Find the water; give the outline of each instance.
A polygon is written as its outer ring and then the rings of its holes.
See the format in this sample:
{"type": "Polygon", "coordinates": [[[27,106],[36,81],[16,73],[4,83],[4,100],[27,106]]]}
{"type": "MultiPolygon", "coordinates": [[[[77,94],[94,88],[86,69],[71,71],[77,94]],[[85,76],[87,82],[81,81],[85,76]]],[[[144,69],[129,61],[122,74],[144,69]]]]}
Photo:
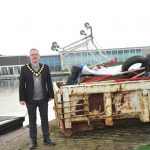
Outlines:
{"type": "MultiPolygon", "coordinates": [[[[19,81],[17,80],[0,80],[0,116],[25,116],[24,126],[28,125],[28,119],[27,110],[25,104],[24,106],[20,105],[19,100],[19,81]]],[[[54,105],[54,101],[52,100],[53,101],[49,101],[48,116],[49,114],[49,121],[55,119],[55,113],[53,109],[54,105]]],[[[53,77],[52,80],[55,81],[60,81],[64,80],[64,77],[53,77]]],[[[42,124],[40,122],[39,112],[37,109],[37,123],[38,125],[42,124]]]]}

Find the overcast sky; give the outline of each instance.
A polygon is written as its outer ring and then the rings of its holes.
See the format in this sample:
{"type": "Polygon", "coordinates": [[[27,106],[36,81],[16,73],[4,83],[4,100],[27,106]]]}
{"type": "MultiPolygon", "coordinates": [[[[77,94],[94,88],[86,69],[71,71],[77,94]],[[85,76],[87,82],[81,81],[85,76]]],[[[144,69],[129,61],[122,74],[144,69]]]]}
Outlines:
{"type": "Polygon", "coordinates": [[[79,33],[81,29],[84,29],[84,23],[88,22],[92,25],[94,37],[102,48],[108,48],[146,46],[150,46],[150,0],[1,0],[0,3],[0,54],[7,55],[27,55],[31,48],[35,48],[39,49],[41,54],[51,54],[51,44],[54,40],[62,47],[68,44],[83,37],[79,33]]]}

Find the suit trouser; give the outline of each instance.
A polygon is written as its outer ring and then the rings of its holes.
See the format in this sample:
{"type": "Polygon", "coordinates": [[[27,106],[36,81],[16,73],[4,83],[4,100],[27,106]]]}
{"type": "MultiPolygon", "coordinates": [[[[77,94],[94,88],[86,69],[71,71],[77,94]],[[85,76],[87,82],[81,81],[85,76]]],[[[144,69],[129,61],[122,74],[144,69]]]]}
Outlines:
{"type": "Polygon", "coordinates": [[[42,99],[43,100],[34,100],[32,103],[28,104],[27,105],[28,114],[29,118],[29,127],[30,131],[29,129],[30,138],[35,139],[37,138],[37,127],[36,122],[37,118],[36,111],[38,106],[39,108],[39,109],[41,120],[41,125],[44,138],[45,137],[49,136],[49,131],[48,116],[48,102],[46,102],[42,99]]]}

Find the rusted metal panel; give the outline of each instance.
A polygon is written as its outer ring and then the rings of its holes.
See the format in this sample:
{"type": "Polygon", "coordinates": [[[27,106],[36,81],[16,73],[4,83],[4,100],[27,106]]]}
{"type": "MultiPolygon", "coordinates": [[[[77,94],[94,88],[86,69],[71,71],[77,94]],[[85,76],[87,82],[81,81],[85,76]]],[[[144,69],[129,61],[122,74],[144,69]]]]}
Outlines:
{"type": "MultiPolygon", "coordinates": [[[[105,126],[103,125],[109,126],[113,125],[115,120],[119,120],[133,118],[137,118],[143,122],[150,122],[150,80],[143,81],[145,80],[141,81],[117,82],[111,81],[105,81],[98,83],[86,84],[76,85],[62,86],[58,87],[56,83],[54,83],[54,87],[55,97],[54,99],[55,103],[55,109],[57,121],[59,125],[61,132],[75,131],[74,127],[78,127],[73,124],[82,124],[87,126],[87,129],[95,128],[98,122],[98,127],[105,126]]],[[[79,130],[84,130],[86,127],[84,127],[79,130]]]]}
{"type": "Polygon", "coordinates": [[[65,117],[64,122],[65,128],[71,128],[71,109],[70,105],[71,107],[69,100],[70,100],[69,97],[68,89],[67,88],[63,88],[63,100],[67,102],[65,103],[63,103],[64,109],[64,119],[65,117]]]}
{"type": "Polygon", "coordinates": [[[138,90],[138,91],[121,92],[113,93],[113,103],[115,106],[116,112],[117,114],[122,113],[122,114],[124,113],[128,113],[137,112],[141,111],[140,103],[142,96],[142,91],[138,90]]]}
{"type": "Polygon", "coordinates": [[[63,86],[62,89],[63,92],[63,89],[67,89],[65,90],[67,91],[69,95],[77,95],[75,94],[79,95],[83,94],[100,93],[114,92],[123,91],[132,91],[137,90],[150,89],[150,82],[149,80],[146,80],[142,81],[134,81],[118,82],[107,82],[109,81],[105,82],[95,83],[87,84],[75,85],[63,86]]]}
{"type": "Polygon", "coordinates": [[[54,95],[54,100],[55,114],[57,122],[61,132],[64,132],[64,123],[62,119],[59,118],[63,118],[62,111],[63,113],[63,103],[61,101],[61,97],[60,90],[55,82],[53,83],[54,95]]]}
{"type": "Polygon", "coordinates": [[[143,97],[141,99],[141,113],[140,120],[143,122],[149,122],[150,120],[149,116],[150,118],[149,113],[149,109],[148,96],[148,90],[143,90],[143,97]]]}
{"type": "Polygon", "coordinates": [[[105,115],[106,119],[105,120],[106,125],[110,126],[113,125],[112,112],[112,100],[111,93],[104,93],[104,105],[105,115]]]}

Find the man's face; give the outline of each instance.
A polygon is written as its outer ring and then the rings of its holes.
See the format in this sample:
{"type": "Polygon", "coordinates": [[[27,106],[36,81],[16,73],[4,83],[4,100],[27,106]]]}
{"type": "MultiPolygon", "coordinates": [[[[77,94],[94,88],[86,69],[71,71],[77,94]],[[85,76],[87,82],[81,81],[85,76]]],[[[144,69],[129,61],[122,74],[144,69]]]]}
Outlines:
{"type": "Polygon", "coordinates": [[[32,50],[30,53],[30,59],[32,63],[38,63],[40,58],[39,51],[37,50],[32,50]]]}

